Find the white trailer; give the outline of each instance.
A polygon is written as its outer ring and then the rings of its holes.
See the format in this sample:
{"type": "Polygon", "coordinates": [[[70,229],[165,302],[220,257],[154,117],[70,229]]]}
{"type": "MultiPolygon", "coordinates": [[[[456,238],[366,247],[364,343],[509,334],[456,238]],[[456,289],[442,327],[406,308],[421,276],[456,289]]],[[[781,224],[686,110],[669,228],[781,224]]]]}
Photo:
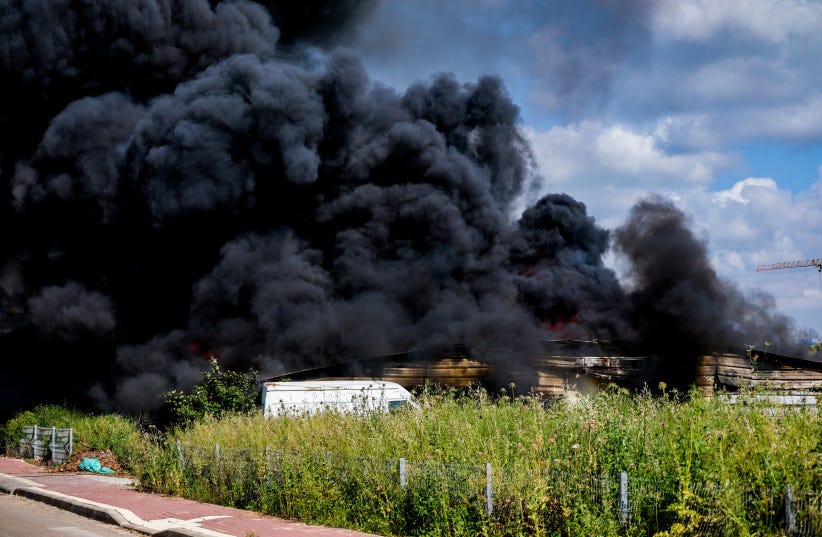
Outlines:
{"type": "Polygon", "coordinates": [[[262,406],[265,417],[284,415],[296,416],[328,411],[343,413],[364,414],[373,412],[384,413],[404,405],[416,406],[412,399],[412,395],[404,388],[397,383],[382,381],[355,381],[340,380],[336,381],[297,381],[267,382],[263,384],[262,395],[262,406]]]}

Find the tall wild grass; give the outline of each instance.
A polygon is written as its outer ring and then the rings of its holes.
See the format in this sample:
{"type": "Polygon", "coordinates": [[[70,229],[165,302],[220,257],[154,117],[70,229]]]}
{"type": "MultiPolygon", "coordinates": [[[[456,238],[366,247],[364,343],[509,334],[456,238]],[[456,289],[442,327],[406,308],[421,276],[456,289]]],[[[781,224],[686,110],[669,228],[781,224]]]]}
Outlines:
{"type": "Polygon", "coordinates": [[[480,388],[469,392],[428,391],[419,395],[420,409],[363,416],[329,414],[265,419],[258,413],[228,415],[218,420],[207,419],[173,431],[142,454],[134,466],[143,486],[161,492],[180,494],[316,523],[349,527],[386,535],[649,535],[697,534],[697,530],[724,535],[780,535],[781,494],[789,483],[795,491],[822,491],[822,421],[816,408],[778,408],[752,395],[733,405],[720,398],[703,398],[694,393],[632,394],[615,388],[591,397],[548,403],[536,397],[491,396],[480,388]],[[620,471],[628,474],[631,506],[628,520],[620,519],[617,494],[620,471]],[[484,504],[485,463],[492,463],[494,509],[489,517],[484,504]],[[398,487],[397,460],[407,459],[406,488],[398,487]],[[220,459],[215,459],[215,445],[219,445],[220,459]]]}

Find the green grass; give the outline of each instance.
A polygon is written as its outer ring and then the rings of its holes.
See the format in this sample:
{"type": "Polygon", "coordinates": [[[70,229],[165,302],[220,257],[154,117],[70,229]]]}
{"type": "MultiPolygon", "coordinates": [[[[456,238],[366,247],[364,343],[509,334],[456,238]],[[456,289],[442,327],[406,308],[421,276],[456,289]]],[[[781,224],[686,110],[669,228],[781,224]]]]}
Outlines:
{"type": "MultiPolygon", "coordinates": [[[[750,396],[745,404],[729,404],[720,398],[703,398],[693,394],[638,395],[612,388],[593,397],[550,403],[534,398],[491,397],[485,392],[429,391],[420,395],[420,409],[365,416],[326,414],[296,418],[263,418],[258,413],[236,414],[205,420],[133,443],[125,433],[131,469],[146,489],[256,510],[308,522],[353,528],[384,535],[688,535],[705,526],[722,535],[781,535],[781,494],[789,483],[795,491],[822,491],[822,420],[816,408],[774,409],[750,396]],[[617,508],[618,475],[627,471],[633,511],[627,528],[620,525],[617,508]],[[485,463],[492,463],[495,509],[489,517],[485,512],[485,463]],[[407,487],[399,487],[398,458],[406,458],[407,487]],[[180,465],[178,444],[186,464],[180,465]]],[[[118,441],[117,418],[109,428],[97,426],[101,443],[118,441]]]]}

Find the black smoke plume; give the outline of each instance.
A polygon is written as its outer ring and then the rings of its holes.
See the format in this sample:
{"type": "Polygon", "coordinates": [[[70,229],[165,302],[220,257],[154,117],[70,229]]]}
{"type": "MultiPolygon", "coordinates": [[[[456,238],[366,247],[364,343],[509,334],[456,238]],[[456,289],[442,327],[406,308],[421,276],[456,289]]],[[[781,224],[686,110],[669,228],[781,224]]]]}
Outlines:
{"type": "Polygon", "coordinates": [[[373,6],[374,2],[303,2],[300,9],[287,2],[180,0],[26,2],[4,0],[0,6],[0,210],[6,231],[0,244],[0,341],[2,412],[31,402],[62,401],[137,412],[158,406],[158,393],[195,382],[212,354],[230,368],[254,367],[271,374],[358,358],[463,342],[474,354],[508,360],[534,355],[539,339],[564,337],[644,340],[654,352],[669,353],[671,341],[684,353],[741,341],[749,326],[773,326],[763,309],[717,279],[706,261],[704,246],[693,238],[678,210],[659,200],[642,202],[616,236],[616,247],[633,262],[635,287],[626,291],[602,261],[611,237],[589,217],[583,204],[565,195],[546,196],[512,222],[512,204],[536,178],[530,150],[518,128],[519,112],[499,79],[487,76],[468,84],[442,74],[399,93],[371,81],[354,53],[342,49],[324,53],[321,68],[298,50],[329,46],[373,6]]]}
{"type": "Polygon", "coordinates": [[[731,283],[720,279],[709,263],[706,245],[690,231],[686,216],[670,202],[656,197],[651,197],[638,203],[632,208],[628,221],[615,234],[615,248],[630,261],[633,288],[630,293],[630,318],[644,344],[658,353],[682,359],[702,352],[719,351],[755,343],[762,345],[765,340],[787,353],[799,351],[792,344],[794,327],[790,318],[774,313],[774,299],[760,291],[747,297],[731,283]]]}

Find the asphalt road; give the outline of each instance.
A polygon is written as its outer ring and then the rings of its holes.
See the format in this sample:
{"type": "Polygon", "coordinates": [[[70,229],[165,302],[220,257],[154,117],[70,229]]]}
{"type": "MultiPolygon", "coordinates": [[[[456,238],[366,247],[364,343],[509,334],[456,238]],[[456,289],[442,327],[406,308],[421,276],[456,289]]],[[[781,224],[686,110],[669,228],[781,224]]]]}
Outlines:
{"type": "Polygon", "coordinates": [[[44,503],[6,494],[0,494],[0,534],[4,537],[134,537],[141,534],[83,517],[70,512],[55,508],[44,503]]]}

